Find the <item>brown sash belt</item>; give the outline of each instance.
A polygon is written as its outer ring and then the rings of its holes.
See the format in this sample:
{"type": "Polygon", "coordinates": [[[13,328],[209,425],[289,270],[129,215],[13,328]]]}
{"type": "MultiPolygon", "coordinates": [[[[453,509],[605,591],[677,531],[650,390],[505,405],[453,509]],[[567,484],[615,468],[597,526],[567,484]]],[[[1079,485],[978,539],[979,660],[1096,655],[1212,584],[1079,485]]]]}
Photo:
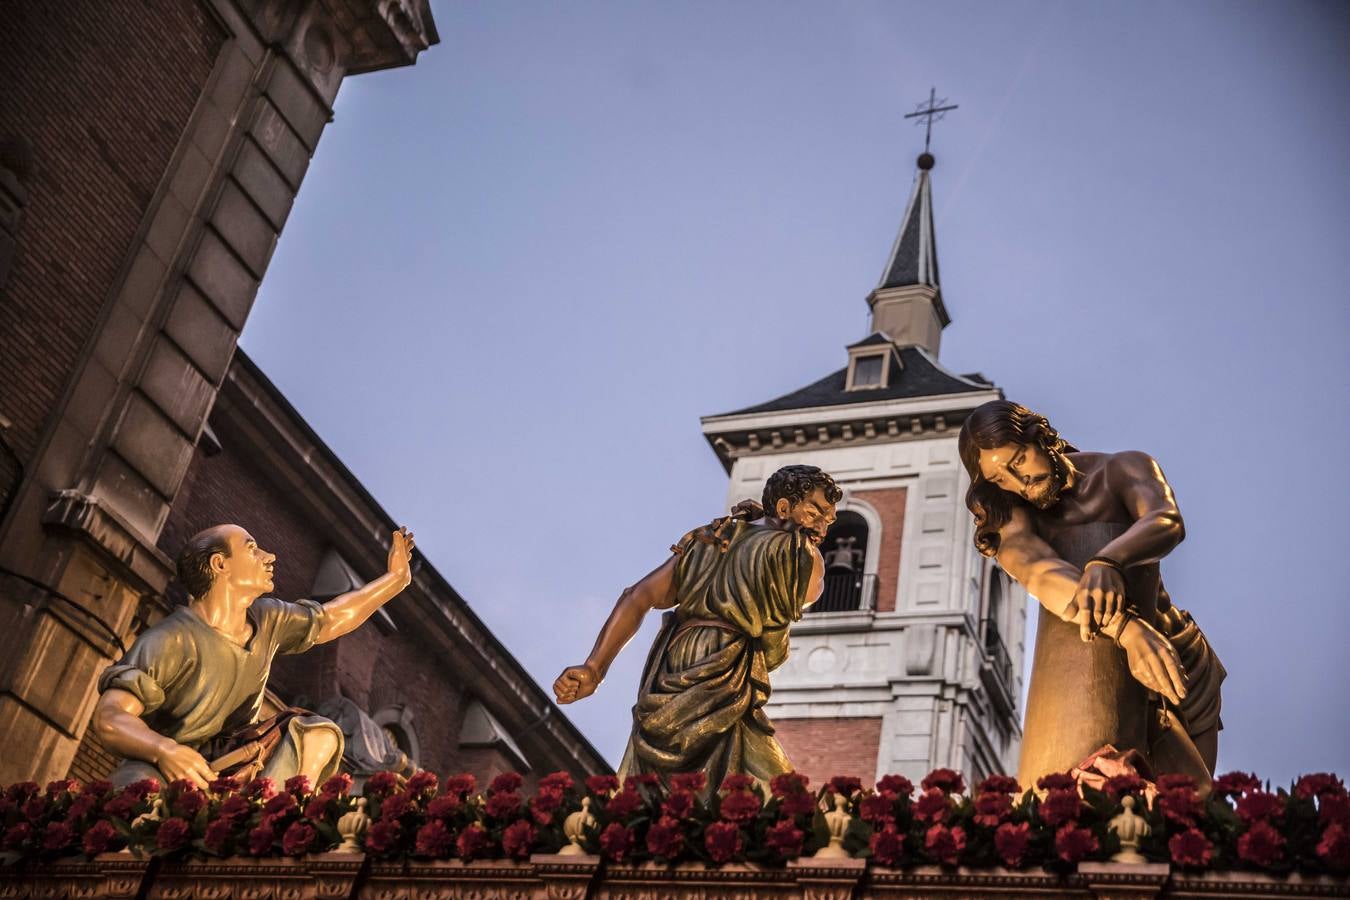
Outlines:
{"type": "Polygon", "coordinates": [[[222,776],[232,776],[248,782],[259,774],[274,754],[287,730],[290,720],[299,716],[314,715],[310,711],[299,708],[286,708],[274,715],[235,732],[214,748],[219,755],[209,763],[211,768],[222,776]]]}
{"type": "Polygon", "coordinates": [[[739,634],[745,634],[742,630],[722,620],[709,618],[705,619],[693,618],[682,621],[672,636],[672,641],[691,629],[699,627],[713,627],[739,634]]]}

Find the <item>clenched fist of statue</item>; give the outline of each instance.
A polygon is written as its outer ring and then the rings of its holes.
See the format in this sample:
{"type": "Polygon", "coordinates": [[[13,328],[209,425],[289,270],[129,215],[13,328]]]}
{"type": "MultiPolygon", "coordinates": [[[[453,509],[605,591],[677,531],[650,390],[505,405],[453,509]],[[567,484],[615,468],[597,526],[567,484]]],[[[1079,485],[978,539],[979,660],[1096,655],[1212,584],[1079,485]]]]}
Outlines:
{"type": "Polygon", "coordinates": [[[558,704],[568,704],[593,694],[602,679],[597,669],[589,663],[566,668],[552,686],[558,704]]]}

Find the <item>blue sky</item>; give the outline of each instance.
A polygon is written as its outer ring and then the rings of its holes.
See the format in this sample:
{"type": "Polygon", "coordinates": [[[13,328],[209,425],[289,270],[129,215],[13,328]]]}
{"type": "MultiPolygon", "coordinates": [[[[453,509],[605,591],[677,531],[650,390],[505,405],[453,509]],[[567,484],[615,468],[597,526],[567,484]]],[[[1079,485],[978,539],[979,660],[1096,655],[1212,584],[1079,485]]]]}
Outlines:
{"type": "MultiPolygon", "coordinates": [[[[1150,451],[1173,481],[1189,537],[1163,564],[1170,593],[1201,622],[1228,667],[1219,768],[1251,769],[1278,781],[1316,769],[1350,772],[1350,718],[1343,661],[1350,617],[1341,542],[1349,491],[1335,466],[1350,441],[1350,303],[1350,79],[1348,7],[1329,3],[808,3],[440,3],[433,7],[443,41],[412,68],[355,77],[345,83],[241,343],[384,506],[417,531],[419,545],[542,684],[583,657],[619,591],[661,561],[671,540],[724,509],[726,477],[699,432],[698,417],[769,399],[835,370],[867,328],[866,294],[876,282],[910,190],[923,130],[903,119],[932,87],[961,107],[935,126],[933,186],[944,297],[954,322],[943,335],[943,364],[988,375],[1013,399],[1043,411],[1080,448],[1150,451]]],[[[650,628],[625,651],[600,692],[568,713],[616,764],[650,628]]]]}

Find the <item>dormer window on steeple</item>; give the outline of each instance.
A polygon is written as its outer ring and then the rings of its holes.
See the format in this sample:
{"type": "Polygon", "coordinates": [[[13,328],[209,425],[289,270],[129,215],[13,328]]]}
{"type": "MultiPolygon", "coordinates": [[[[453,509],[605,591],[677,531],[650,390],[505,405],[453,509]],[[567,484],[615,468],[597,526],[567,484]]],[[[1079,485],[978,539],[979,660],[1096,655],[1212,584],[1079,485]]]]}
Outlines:
{"type": "Polygon", "coordinates": [[[901,364],[895,352],[894,344],[886,334],[878,332],[848,348],[850,356],[845,387],[847,391],[877,389],[888,387],[898,374],[901,364]]]}
{"type": "Polygon", "coordinates": [[[886,364],[886,355],[884,352],[857,356],[853,359],[852,374],[850,389],[873,388],[882,387],[886,364]]]}

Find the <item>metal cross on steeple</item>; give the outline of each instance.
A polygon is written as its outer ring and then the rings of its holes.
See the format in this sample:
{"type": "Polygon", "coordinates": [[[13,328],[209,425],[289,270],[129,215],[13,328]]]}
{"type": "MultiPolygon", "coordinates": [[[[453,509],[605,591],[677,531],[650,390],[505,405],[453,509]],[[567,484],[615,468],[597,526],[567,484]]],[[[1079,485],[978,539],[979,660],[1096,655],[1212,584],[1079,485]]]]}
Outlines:
{"type": "MultiPolygon", "coordinates": [[[[915,112],[904,115],[906,119],[922,117],[925,121],[926,128],[924,153],[928,153],[930,144],[932,123],[945,117],[945,113],[959,107],[955,105],[939,105],[947,102],[946,98],[936,99],[935,88],[930,88],[930,97],[926,103],[919,104],[915,112]]],[[[920,124],[916,120],[915,124],[920,124]]]]}

